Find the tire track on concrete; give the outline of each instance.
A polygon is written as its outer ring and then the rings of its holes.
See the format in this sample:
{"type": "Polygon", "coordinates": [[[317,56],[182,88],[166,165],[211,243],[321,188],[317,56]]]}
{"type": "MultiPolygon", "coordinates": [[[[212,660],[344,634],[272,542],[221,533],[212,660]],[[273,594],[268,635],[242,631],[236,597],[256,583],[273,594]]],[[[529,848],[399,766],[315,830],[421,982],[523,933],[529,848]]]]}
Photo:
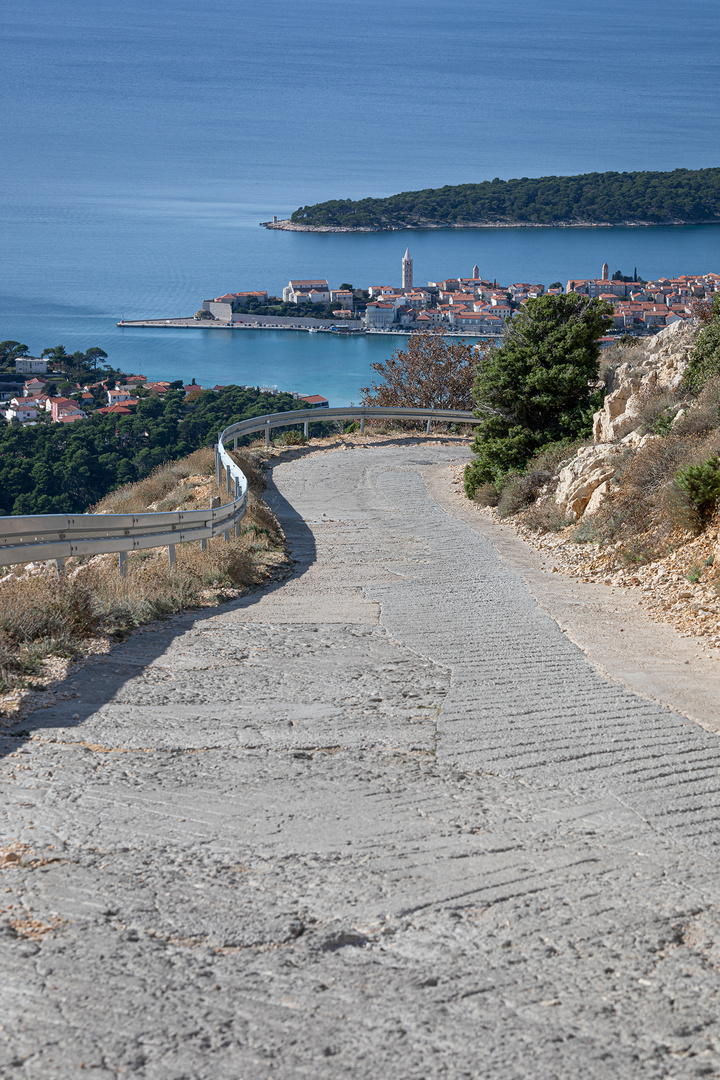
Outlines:
{"type": "Polygon", "coordinates": [[[403,582],[369,586],[368,594],[381,603],[383,623],[394,637],[453,671],[451,687],[441,709],[439,757],[462,767],[484,769],[581,790],[593,788],[619,796],[658,828],[668,828],[712,848],[720,842],[716,810],[719,785],[706,782],[705,774],[720,776],[720,740],[673,711],[650,702],[603,678],[535,601],[523,581],[503,567],[489,543],[428,501],[422,478],[398,463],[392,468],[377,467],[377,487],[403,511],[392,522],[393,531],[422,546],[424,559],[403,582]],[[664,764],[669,768],[661,784],[653,780],[651,771],[664,764]],[[684,764],[682,774],[674,770],[677,762],[684,764]]]}
{"type": "Polygon", "coordinates": [[[292,580],[216,612],[191,614],[135,636],[72,680],[67,701],[38,712],[3,740],[1,830],[21,855],[0,868],[0,1074],[30,1080],[136,1077],[140,1080],[372,1080],[393,1075],[402,1080],[555,1080],[680,1080],[720,1074],[717,1028],[720,977],[717,859],[712,840],[713,740],[704,730],[599,676],[483,539],[428,500],[419,473],[428,459],[444,464],[458,451],[428,446],[313,455],[278,465],[276,501],[298,565],[292,580]]]}

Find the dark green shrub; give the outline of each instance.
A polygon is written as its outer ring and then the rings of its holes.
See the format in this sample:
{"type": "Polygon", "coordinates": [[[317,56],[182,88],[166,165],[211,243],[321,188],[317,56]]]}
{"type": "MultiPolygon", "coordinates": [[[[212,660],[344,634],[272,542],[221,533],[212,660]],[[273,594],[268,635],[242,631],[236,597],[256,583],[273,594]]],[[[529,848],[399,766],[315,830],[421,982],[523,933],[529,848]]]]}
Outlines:
{"type": "Polygon", "coordinates": [[[675,478],[676,484],[687,496],[697,509],[703,521],[707,520],[712,513],[720,495],[720,458],[713,456],[705,462],[697,465],[692,465],[679,471],[675,478]]]}
{"type": "Polygon", "coordinates": [[[290,429],[283,433],[276,441],[282,445],[291,446],[305,445],[307,441],[303,433],[296,429],[290,429]]]}
{"type": "Polygon", "coordinates": [[[699,393],[709,380],[720,375],[720,294],[716,294],[713,299],[710,319],[705,324],[698,334],[683,381],[683,386],[692,392],[699,393]]]}
{"type": "Polygon", "coordinates": [[[484,420],[478,427],[473,446],[475,460],[465,470],[465,487],[469,498],[480,483],[499,479],[503,474],[523,469],[533,456],[547,444],[591,434],[593,413],[601,406],[605,391],[597,389],[600,350],[596,340],[609,325],[610,306],[605,302],[572,293],[560,296],[542,296],[528,302],[505,329],[501,348],[486,350],[480,359],[475,387],[476,415],[484,420]]]}

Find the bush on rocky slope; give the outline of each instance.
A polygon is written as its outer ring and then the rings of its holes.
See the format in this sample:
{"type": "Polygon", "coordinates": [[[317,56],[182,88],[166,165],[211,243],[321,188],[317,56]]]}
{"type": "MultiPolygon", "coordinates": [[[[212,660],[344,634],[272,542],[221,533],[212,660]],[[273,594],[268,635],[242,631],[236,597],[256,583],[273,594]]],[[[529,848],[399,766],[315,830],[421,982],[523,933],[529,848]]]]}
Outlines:
{"type": "Polygon", "coordinates": [[[720,294],[716,294],[713,299],[708,318],[703,321],[703,325],[698,334],[694,349],[684,379],[684,385],[687,390],[694,393],[699,393],[709,380],[720,375],[720,294]]]}
{"type": "Polygon", "coordinates": [[[594,418],[594,442],[563,448],[545,472],[536,460],[495,482],[495,500],[500,516],[516,515],[525,527],[541,532],[561,530],[570,523],[575,523],[574,537],[581,542],[591,541],[614,553],[618,563],[641,565],[663,557],[713,523],[720,489],[720,375],[707,379],[695,393],[688,390],[686,374],[695,352],[696,326],[678,325],[639,346],[635,342],[613,347],[603,375],[611,392],[594,418]]]}
{"type": "Polygon", "coordinates": [[[473,442],[474,460],[466,469],[465,491],[471,498],[480,484],[499,481],[507,473],[525,470],[528,462],[543,446],[590,434],[593,414],[604,398],[604,389],[598,388],[600,350],[597,339],[608,328],[610,306],[605,302],[570,293],[566,295],[545,295],[528,301],[506,329],[501,347],[485,351],[480,361],[475,386],[476,415],[483,418],[473,442]]]}

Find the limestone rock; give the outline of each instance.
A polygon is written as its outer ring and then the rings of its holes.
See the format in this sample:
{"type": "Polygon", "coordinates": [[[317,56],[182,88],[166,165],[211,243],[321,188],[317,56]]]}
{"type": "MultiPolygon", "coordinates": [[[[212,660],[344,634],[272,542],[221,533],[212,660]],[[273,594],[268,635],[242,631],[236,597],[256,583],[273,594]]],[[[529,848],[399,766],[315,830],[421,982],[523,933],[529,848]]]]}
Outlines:
{"type": "Polygon", "coordinates": [[[587,503],[584,512],[584,516],[592,516],[600,507],[605,498],[609,494],[611,487],[611,481],[608,479],[596,487],[587,503]]]}
{"type": "Polygon", "coordinates": [[[678,390],[687,367],[697,331],[695,323],[676,323],[636,347],[630,354],[630,359],[612,371],[611,391],[606,398],[602,408],[593,417],[593,439],[598,444],[616,442],[638,428],[643,397],[649,390],[660,389],[678,390]]]}
{"type": "Polygon", "coordinates": [[[635,384],[629,380],[607,396],[601,410],[594,414],[593,423],[593,435],[595,443],[609,443],[619,440],[638,426],[640,395],[636,392],[635,384]]]}
{"type": "Polygon", "coordinates": [[[560,471],[558,484],[555,494],[555,502],[561,512],[566,517],[576,520],[582,516],[596,489],[610,480],[615,475],[623,453],[622,447],[614,444],[601,444],[583,448],[573,460],[560,471]]]}
{"type": "Polygon", "coordinates": [[[631,431],[618,443],[607,443],[591,445],[581,449],[576,457],[560,470],[555,495],[555,501],[558,508],[565,517],[577,520],[585,513],[595,513],[610,490],[610,483],[628,452],[636,451],[659,436],[649,434],[642,437],[638,431],[631,431]]]}

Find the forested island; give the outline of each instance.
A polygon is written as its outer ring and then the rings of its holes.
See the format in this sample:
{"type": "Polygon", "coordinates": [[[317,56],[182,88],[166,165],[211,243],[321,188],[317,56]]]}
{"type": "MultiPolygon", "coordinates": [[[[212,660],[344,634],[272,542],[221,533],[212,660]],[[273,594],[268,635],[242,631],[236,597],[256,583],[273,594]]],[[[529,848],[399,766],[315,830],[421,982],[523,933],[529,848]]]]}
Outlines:
{"type": "Polygon", "coordinates": [[[288,220],[261,223],[269,228],[308,231],[373,231],[436,227],[630,225],[705,224],[720,222],[720,167],[694,170],[681,169],[665,172],[611,172],[487,181],[397,194],[386,198],[337,199],[298,208],[288,220]]]}

